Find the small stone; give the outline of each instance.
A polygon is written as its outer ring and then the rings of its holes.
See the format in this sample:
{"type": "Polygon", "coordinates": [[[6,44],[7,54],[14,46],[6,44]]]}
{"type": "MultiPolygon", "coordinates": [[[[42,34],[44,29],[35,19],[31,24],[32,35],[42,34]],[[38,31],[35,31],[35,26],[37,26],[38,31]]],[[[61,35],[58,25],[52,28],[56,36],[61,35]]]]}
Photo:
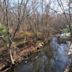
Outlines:
{"type": "Polygon", "coordinates": [[[27,63],[27,61],[24,62],[27,63]]]}

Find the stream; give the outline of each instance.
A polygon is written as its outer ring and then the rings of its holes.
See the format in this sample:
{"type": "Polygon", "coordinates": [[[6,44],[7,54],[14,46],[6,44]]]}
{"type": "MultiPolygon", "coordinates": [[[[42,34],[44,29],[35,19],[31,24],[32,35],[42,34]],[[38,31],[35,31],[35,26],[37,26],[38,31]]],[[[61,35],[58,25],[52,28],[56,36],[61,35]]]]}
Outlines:
{"type": "Polygon", "coordinates": [[[58,39],[55,37],[53,37],[51,41],[50,45],[53,51],[53,56],[51,60],[49,61],[48,57],[46,56],[44,52],[41,52],[37,57],[36,61],[33,63],[27,63],[23,62],[16,68],[16,72],[64,72],[65,69],[69,64],[70,63],[68,54],[69,48],[68,44],[64,43],[58,44],[58,39]],[[47,64],[50,64],[50,68],[49,70],[49,65],[47,64]]]}

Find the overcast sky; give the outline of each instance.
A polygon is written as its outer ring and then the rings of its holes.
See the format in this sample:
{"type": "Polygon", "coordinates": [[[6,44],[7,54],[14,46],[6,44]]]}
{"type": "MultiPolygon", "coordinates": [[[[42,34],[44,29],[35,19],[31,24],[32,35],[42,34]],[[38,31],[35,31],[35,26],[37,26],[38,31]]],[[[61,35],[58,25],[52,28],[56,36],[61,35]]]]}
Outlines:
{"type": "MultiPolygon", "coordinates": [[[[51,8],[52,8],[57,11],[62,12],[62,11],[59,5],[58,4],[57,0],[44,0],[46,4],[50,3],[48,2],[51,1],[51,6],[50,4],[51,8]]],[[[61,0],[63,4],[65,10],[66,8],[67,10],[67,1],[69,0],[61,0]]],[[[14,3],[17,3],[19,1],[17,0],[10,0],[14,3]]],[[[42,0],[37,0],[40,1],[42,0]]],[[[25,1],[27,0],[23,0],[25,1]]],[[[21,1],[22,0],[20,0],[20,1],[21,1]]]]}
{"type": "MultiPolygon", "coordinates": [[[[51,0],[52,2],[51,6],[52,8],[61,12],[62,12],[62,11],[57,1],[58,0],[51,0]]],[[[61,0],[63,4],[64,9],[67,9],[68,8],[67,4],[68,6],[67,2],[68,4],[68,0],[61,0]]],[[[47,4],[50,0],[45,0],[47,4]]]]}

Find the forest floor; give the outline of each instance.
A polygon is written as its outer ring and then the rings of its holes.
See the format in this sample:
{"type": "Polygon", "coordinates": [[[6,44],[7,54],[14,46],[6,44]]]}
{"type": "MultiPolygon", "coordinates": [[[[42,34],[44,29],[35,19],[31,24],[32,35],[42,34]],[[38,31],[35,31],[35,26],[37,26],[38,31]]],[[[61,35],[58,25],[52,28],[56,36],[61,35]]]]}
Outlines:
{"type": "MultiPolygon", "coordinates": [[[[38,52],[42,50],[43,42],[41,41],[32,42],[32,40],[30,41],[31,40],[28,41],[24,44],[23,42],[18,44],[17,43],[17,47],[16,45],[13,47],[16,47],[12,49],[13,53],[13,57],[15,61],[16,65],[17,64],[22,62],[22,60],[27,60],[29,58],[36,56],[38,52]]],[[[8,69],[12,67],[9,51],[9,49],[4,47],[1,47],[0,50],[0,71],[3,72],[7,72],[5,71],[10,70],[8,69]]]]}

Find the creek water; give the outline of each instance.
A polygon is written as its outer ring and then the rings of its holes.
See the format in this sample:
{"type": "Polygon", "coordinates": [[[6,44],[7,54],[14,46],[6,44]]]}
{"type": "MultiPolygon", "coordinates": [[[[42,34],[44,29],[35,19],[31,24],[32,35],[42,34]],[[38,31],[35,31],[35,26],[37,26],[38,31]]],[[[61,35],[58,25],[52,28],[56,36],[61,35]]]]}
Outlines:
{"type": "Polygon", "coordinates": [[[68,53],[69,49],[68,45],[64,43],[58,44],[58,39],[55,37],[53,37],[50,44],[53,51],[53,56],[51,60],[52,61],[48,61],[48,57],[42,52],[37,58],[37,62],[36,60],[35,65],[37,66],[33,67],[35,66],[31,63],[26,63],[25,65],[25,62],[23,62],[17,67],[16,72],[64,72],[64,70],[67,66],[68,64],[69,66],[70,61],[69,63],[69,58],[68,53]],[[51,62],[51,66],[50,64],[52,70],[50,71],[48,68],[50,67],[47,67],[48,62],[50,62],[49,65],[51,62]],[[34,68],[39,69],[39,70],[34,71],[34,68]],[[46,70],[46,68],[47,68],[47,69],[46,70]]]}
{"type": "Polygon", "coordinates": [[[54,57],[53,55],[54,59],[52,60],[54,60],[53,64],[54,70],[54,72],[64,72],[64,70],[69,64],[70,63],[68,54],[69,48],[68,44],[66,43],[64,43],[58,44],[58,39],[55,37],[53,37],[51,43],[51,48],[52,46],[54,57]]]}

